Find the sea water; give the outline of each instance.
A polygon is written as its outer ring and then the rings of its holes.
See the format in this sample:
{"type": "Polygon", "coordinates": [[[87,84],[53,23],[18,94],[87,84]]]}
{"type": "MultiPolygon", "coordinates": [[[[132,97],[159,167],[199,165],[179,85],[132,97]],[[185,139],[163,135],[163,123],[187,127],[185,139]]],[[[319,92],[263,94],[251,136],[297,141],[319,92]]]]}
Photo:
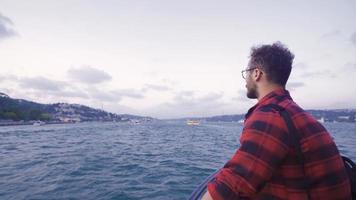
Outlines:
{"type": "MultiPolygon", "coordinates": [[[[198,126],[188,126],[182,121],[159,121],[148,123],[139,124],[119,123],[87,123],[58,125],[0,127],[0,199],[116,199],[120,200],[141,199],[186,199],[198,184],[207,176],[222,166],[233,154],[236,150],[242,126],[237,123],[202,123],[198,126]]],[[[356,160],[356,123],[325,123],[324,125],[331,133],[341,153],[356,160]]]]}

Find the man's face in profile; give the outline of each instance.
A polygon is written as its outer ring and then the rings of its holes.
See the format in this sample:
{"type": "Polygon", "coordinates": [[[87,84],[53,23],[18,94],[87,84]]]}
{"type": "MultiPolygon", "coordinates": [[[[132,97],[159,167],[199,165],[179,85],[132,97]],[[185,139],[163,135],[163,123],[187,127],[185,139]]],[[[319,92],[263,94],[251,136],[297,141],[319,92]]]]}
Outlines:
{"type": "Polygon", "coordinates": [[[246,81],[246,85],[245,86],[247,90],[247,97],[251,99],[256,99],[257,97],[257,86],[252,78],[252,74],[254,73],[253,66],[252,67],[250,61],[247,69],[245,81],[246,81]],[[248,69],[252,69],[250,70],[249,71],[248,69]]]}

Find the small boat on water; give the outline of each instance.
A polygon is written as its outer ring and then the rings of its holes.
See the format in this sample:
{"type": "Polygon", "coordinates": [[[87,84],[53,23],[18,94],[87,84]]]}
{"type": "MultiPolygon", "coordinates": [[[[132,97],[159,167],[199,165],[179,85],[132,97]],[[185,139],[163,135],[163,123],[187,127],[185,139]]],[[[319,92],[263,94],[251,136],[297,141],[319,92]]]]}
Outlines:
{"type": "Polygon", "coordinates": [[[316,120],[321,123],[325,123],[325,121],[324,117],[322,117],[319,119],[316,120]]]}
{"type": "Polygon", "coordinates": [[[200,121],[196,120],[187,120],[186,123],[188,125],[194,126],[195,125],[199,125],[200,123],[200,121]]]}
{"type": "Polygon", "coordinates": [[[130,123],[136,125],[142,124],[141,123],[141,121],[139,120],[134,119],[130,120],[130,123]]]}
{"type": "Polygon", "coordinates": [[[47,124],[45,122],[38,120],[40,121],[36,121],[32,124],[35,126],[41,126],[47,124]]]}

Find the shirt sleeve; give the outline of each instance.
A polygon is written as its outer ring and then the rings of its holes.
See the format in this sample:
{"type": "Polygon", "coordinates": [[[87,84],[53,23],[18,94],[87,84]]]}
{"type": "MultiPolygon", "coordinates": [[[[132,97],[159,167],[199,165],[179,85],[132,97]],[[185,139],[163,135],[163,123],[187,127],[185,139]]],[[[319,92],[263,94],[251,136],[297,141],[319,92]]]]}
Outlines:
{"type": "Polygon", "coordinates": [[[278,112],[274,113],[269,112],[255,111],[246,121],[240,140],[241,145],[230,160],[225,165],[221,171],[215,177],[215,179],[208,184],[208,191],[214,200],[231,199],[243,199],[243,196],[251,196],[261,190],[267,181],[271,178],[274,171],[280,164],[288,152],[288,135],[287,128],[278,112]]]}

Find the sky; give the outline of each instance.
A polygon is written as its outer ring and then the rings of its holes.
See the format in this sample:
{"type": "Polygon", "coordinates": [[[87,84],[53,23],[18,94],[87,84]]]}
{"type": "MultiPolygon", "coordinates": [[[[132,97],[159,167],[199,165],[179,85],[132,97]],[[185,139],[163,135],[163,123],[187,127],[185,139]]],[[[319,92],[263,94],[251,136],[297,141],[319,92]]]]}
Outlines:
{"type": "Polygon", "coordinates": [[[280,41],[288,47],[295,55],[292,72],[287,85],[293,99],[305,109],[325,109],[356,108],[356,19],[356,0],[317,0],[313,1],[301,0],[240,1],[236,0],[110,0],[30,0],[0,0],[0,91],[14,98],[26,99],[42,103],[53,103],[60,102],[82,104],[120,114],[125,113],[154,117],[163,119],[199,116],[204,117],[216,115],[242,114],[257,102],[246,97],[245,81],[241,76],[241,71],[247,67],[251,47],[280,41]]]}

